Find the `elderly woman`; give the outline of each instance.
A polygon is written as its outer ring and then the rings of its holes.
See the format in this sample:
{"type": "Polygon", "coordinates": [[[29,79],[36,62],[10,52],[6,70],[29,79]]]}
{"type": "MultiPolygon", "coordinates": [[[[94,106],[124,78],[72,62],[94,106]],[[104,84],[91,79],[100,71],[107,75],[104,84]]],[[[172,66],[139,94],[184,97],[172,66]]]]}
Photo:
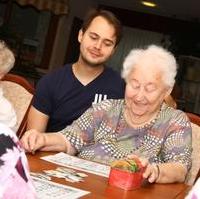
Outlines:
{"type": "Polygon", "coordinates": [[[191,165],[191,130],[190,123],[186,115],[181,111],[170,107],[164,103],[164,98],[169,95],[174,85],[177,68],[174,56],[162,48],[157,46],[152,45],[145,49],[140,49],[132,50],[125,60],[123,67],[122,75],[126,81],[125,100],[106,100],[98,104],[95,104],[90,108],[79,118],[60,132],[48,134],[31,130],[27,132],[22,139],[22,143],[26,150],[30,152],[35,150],[52,151],[63,151],[69,154],[78,156],[89,160],[101,162],[109,164],[112,160],[136,156],[138,156],[146,167],[143,177],[148,179],[149,182],[166,183],[179,182],[183,182],[191,165]]]}
{"type": "MultiPolygon", "coordinates": [[[[0,87],[0,122],[6,125],[14,130],[16,126],[17,120],[16,114],[14,109],[10,102],[5,98],[3,94],[3,90],[1,86],[0,87]]],[[[12,68],[13,67],[15,62],[15,58],[11,50],[7,47],[3,41],[0,41],[0,80],[2,79],[4,75],[8,73],[12,68]]]]}

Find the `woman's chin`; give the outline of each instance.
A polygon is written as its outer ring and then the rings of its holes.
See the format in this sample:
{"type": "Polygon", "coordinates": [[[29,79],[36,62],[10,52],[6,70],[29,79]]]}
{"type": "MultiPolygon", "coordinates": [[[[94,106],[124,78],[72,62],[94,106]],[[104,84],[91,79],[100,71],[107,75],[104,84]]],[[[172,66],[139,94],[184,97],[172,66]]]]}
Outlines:
{"type": "Polygon", "coordinates": [[[135,116],[141,117],[141,116],[145,115],[146,111],[147,110],[134,110],[134,112],[133,112],[135,116]]]}

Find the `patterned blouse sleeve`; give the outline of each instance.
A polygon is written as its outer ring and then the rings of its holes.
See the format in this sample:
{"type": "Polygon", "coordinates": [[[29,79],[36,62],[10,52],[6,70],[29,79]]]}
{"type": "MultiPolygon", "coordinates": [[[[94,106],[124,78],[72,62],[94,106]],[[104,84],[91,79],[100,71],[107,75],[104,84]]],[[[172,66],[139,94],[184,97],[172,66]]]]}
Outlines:
{"type": "Polygon", "coordinates": [[[76,120],[70,125],[68,126],[64,129],[61,132],[72,145],[77,151],[78,152],[80,152],[83,146],[89,145],[94,143],[94,132],[95,128],[97,128],[99,123],[101,122],[106,109],[104,103],[105,105],[105,102],[101,102],[103,103],[96,104],[91,107],[76,120]]]}
{"type": "Polygon", "coordinates": [[[169,126],[169,130],[165,140],[162,152],[164,162],[178,162],[184,165],[189,170],[191,166],[191,162],[192,142],[192,131],[189,119],[187,117],[184,112],[178,112],[178,115],[172,119],[169,126]]]}

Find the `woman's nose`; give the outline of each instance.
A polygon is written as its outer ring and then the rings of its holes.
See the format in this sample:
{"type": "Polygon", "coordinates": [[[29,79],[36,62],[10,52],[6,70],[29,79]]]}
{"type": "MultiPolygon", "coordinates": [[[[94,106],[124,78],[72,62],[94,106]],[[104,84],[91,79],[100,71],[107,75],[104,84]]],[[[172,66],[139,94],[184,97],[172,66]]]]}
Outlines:
{"type": "Polygon", "coordinates": [[[136,92],[136,97],[137,101],[141,101],[144,100],[145,96],[145,92],[143,88],[141,86],[140,90],[139,88],[137,94],[136,92]]]}

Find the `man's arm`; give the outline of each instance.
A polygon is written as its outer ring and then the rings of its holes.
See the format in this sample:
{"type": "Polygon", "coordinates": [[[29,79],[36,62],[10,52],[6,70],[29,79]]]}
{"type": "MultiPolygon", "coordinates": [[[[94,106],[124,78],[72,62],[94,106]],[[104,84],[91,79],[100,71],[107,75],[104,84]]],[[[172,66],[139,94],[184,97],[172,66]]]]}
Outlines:
{"type": "Polygon", "coordinates": [[[31,106],[28,116],[27,130],[34,129],[35,129],[39,132],[45,132],[46,130],[47,125],[49,118],[49,116],[39,111],[35,108],[32,106],[31,106]]]}

